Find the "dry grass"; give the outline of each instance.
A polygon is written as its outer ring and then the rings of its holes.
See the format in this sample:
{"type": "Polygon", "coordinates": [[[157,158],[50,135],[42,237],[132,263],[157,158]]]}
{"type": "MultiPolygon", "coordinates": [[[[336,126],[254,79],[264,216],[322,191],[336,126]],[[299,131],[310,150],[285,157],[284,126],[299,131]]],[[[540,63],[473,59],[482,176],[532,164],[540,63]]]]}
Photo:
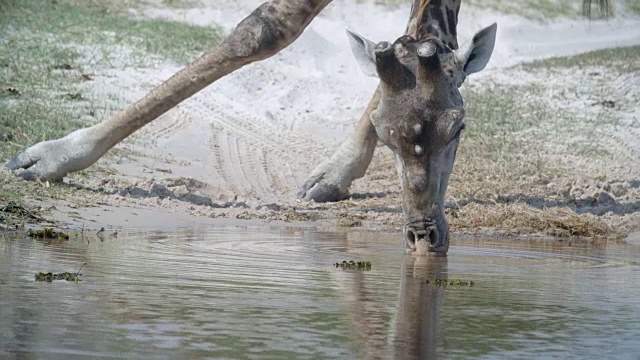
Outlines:
{"type": "Polygon", "coordinates": [[[618,238],[624,236],[624,233],[620,233],[611,228],[606,222],[594,215],[588,214],[577,214],[573,209],[560,207],[540,210],[524,203],[516,204],[489,204],[489,205],[473,203],[467,205],[456,211],[450,222],[452,230],[473,231],[487,231],[487,229],[498,230],[502,233],[513,235],[518,235],[536,233],[552,236],[561,237],[575,236],[595,238],[618,238]]]}

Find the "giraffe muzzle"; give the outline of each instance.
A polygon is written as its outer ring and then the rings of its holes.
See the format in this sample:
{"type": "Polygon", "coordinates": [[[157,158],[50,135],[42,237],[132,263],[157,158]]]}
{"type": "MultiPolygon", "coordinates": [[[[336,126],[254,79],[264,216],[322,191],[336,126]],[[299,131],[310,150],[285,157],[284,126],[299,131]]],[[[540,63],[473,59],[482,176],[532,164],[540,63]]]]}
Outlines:
{"type": "Polygon", "coordinates": [[[446,247],[446,235],[440,232],[436,223],[428,220],[426,221],[416,222],[410,223],[404,226],[405,245],[409,253],[414,253],[417,255],[425,255],[428,253],[442,253],[446,247]]]}

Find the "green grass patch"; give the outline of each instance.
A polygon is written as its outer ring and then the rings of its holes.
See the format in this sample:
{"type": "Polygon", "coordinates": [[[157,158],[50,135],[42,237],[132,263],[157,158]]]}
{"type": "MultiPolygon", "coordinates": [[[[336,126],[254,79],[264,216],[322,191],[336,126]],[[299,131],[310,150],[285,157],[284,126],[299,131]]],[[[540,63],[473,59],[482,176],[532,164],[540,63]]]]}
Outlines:
{"type": "Polygon", "coordinates": [[[632,46],[630,47],[623,47],[600,50],[588,52],[580,55],[567,57],[557,57],[536,61],[522,65],[522,68],[529,71],[550,68],[569,68],[574,67],[581,68],[595,66],[605,66],[611,70],[615,70],[621,73],[637,72],[640,71],[640,46],[632,46]]]}
{"type": "Polygon", "coordinates": [[[175,8],[186,8],[195,7],[199,5],[200,5],[198,1],[188,0],[162,0],[162,5],[166,7],[175,8]]]}
{"type": "Polygon", "coordinates": [[[537,20],[550,19],[561,17],[577,17],[581,15],[581,1],[553,0],[469,0],[463,5],[479,8],[497,11],[502,13],[518,15],[537,20]]]}
{"type": "MultiPolygon", "coordinates": [[[[471,7],[496,11],[501,13],[518,15],[537,20],[550,19],[561,17],[577,17],[582,14],[581,1],[551,0],[468,0],[463,2],[462,7],[471,7]]],[[[405,0],[369,0],[379,5],[392,6],[399,6],[410,5],[410,2],[405,0]]]]}
{"type": "Polygon", "coordinates": [[[81,93],[78,84],[92,78],[82,70],[91,65],[113,67],[116,59],[123,57],[114,50],[126,46],[132,49],[125,57],[133,55],[135,65],[143,64],[150,54],[165,59],[184,63],[193,59],[220,39],[219,29],[186,25],[178,22],[137,20],[126,16],[123,12],[130,3],[126,2],[60,1],[53,7],[50,2],[30,0],[0,2],[0,158],[5,159],[27,145],[63,136],[94,118],[97,110],[92,102],[81,93]],[[101,50],[91,53],[86,52],[92,49],[101,50]]]}
{"type": "MultiPolygon", "coordinates": [[[[100,121],[104,106],[111,99],[93,99],[83,93],[81,83],[91,81],[95,70],[157,64],[160,60],[186,64],[221,40],[221,31],[216,28],[195,26],[171,21],[135,19],[127,16],[127,8],[143,6],[143,2],[131,0],[100,1],[94,0],[58,0],[55,6],[50,1],[32,0],[0,0],[0,164],[30,145],[64,136],[76,129],[100,121]]],[[[5,173],[0,180],[0,200],[18,200],[26,196],[33,198],[57,198],[62,190],[59,186],[43,187],[20,181],[5,173]]]]}
{"type": "MultiPolygon", "coordinates": [[[[494,11],[506,14],[510,14],[522,16],[534,20],[546,20],[555,19],[563,17],[568,18],[577,18],[586,15],[593,18],[605,17],[608,11],[599,8],[599,5],[595,0],[591,7],[591,11],[585,14],[581,0],[465,0],[461,6],[494,11]]],[[[410,6],[411,2],[406,0],[360,0],[361,2],[370,1],[379,5],[395,7],[400,6],[410,6]]],[[[636,13],[640,12],[640,3],[636,0],[627,0],[629,1],[618,0],[626,4],[625,9],[636,13]]],[[[608,8],[609,15],[614,13],[613,3],[608,8]]]]}
{"type": "Polygon", "coordinates": [[[78,68],[78,54],[72,50],[63,48],[53,39],[18,35],[5,30],[5,41],[0,42],[0,76],[0,156],[5,159],[25,146],[44,140],[60,137],[81,126],[79,119],[81,111],[87,111],[86,106],[77,106],[83,97],[78,91],[76,85],[82,81],[82,75],[76,71],[64,70],[78,68]]]}
{"type": "Polygon", "coordinates": [[[0,138],[4,141],[0,141],[0,155],[2,159],[6,160],[14,154],[21,150],[27,145],[31,145],[41,141],[62,137],[74,130],[81,127],[82,123],[74,112],[48,101],[44,101],[40,103],[21,102],[15,105],[7,105],[6,102],[0,102],[0,138]]]}
{"type": "Polygon", "coordinates": [[[40,38],[55,36],[56,41],[69,44],[110,46],[123,45],[131,47],[137,56],[152,54],[181,63],[186,63],[214,45],[221,39],[221,31],[217,28],[205,27],[164,20],[154,20],[134,19],[123,13],[119,6],[114,9],[89,1],[60,0],[55,7],[48,2],[37,0],[13,0],[6,3],[0,3],[0,33],[26,32],[40,38]]]}
{"type": "Polygon", "coordinates": [[[640,1],[636,0],[628,0],[626,6],[626,10],[634,14],[640,14],[640,1]]]}

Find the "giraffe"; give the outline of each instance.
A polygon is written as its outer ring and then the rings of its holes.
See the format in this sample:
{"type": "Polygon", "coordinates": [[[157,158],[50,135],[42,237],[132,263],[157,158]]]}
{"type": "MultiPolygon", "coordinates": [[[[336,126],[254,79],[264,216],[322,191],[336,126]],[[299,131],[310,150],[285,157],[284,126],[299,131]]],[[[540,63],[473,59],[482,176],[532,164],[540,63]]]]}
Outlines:
{"type": "MultiPolygon", "coordinates": [[[[370,118],[372,113],[378,106],[380,99],[380,88],[378,87],[356,126],[355,130],[352,134],[338,149],[333,155],[314,169],[305,182],[297,195],[298,198],[320,202],[334,202],[349,198],[348,188],[355,179],[364,176],[373,156],[374,151],[379,139],[370,118]]],[[[405,34],[416,34],[419,27],[436,38],[441,38],[451,50],[458,50],[457,33],[457,20],[461,1],[413,1],[405,34]]],[[[374,74],[368,71],[369,76],[374,74]]]]}
{"type": "MultiPolygon", "coordinates": [[[[403,189],[403,207],[406,223],[404,229],[405,243],[409,252],[446,254],[448,247],[448,231],[443,209],[444,197],[460,134],[464,126],[462,102],[458,89],[467,75],[482,70],[489,59],[494,45],[496,28],[495,24],[479,32],[466,47],[458,49],[456,29],[460,0],[413,0],[406,34],[392,44],[384,42],[377,45],[361,36],[349,31],[349,36],[357,60],[368,74],[380,76],[381,82],[349,141],[327,162],[328,166],[320,166],[303,186],[300,197],[322,201],[336,200],[345,196],[352,180],[363,175],[369,164],[376,142],[380,139],[394,150],[403,189]]],[[[82,170],[92,165],[111,148],[134,132],[210,84],[248,64],[269,58],[296,40],[311,22],[332,0],[272,0],[263,3],[237,25],[222,42],[137,101],[106,121],[73,132],[62,138],[40,142],[26,149],[4,164],[25,180],[60,180],[69,173],[82,170]]]]}
{"type": "MultiPolygon", "coordinates": [[[[463,102],[459,89],[467,76],[482,70],[489,61],[494,47],[497,27],[495,23],[479,31],[466,46],[458,48],[456,27],[461,0],[434,0],[426,2],[415,1],[406,34],[392,43],[384,41],[377,44],[353,32],[348,32],[355,56],[365,73],[379,77],[380,82],[373,100],[378,103],[369,107],[368,121],[360,127],[372,132],[371,138],[378,138],[393,151],[402,190],[402,206],[404,217],[403,231],[405,247],[408,253],[446,255],[449,245],[449,231],[444,212],[444,200],[460,137],[465,125],[463,102]]],[[[318,185],[315,178],[303,186],[303,192],[309,191],[313,194],[318,185]]],[[[324,196],[326,188],[320,187],[320,194],[324,196]]]]}
{"type": "MultiPolygon", "coordinates": [[[[379,138],[370,119],[372,113],[378,106],[380,100],[379,87],[372,97],[352,133],[330,157],[315,168],[307,178],[297,195],[298,199],[312,200],[319,202],[333,202],[343,200],[349,197],[348,188],[354,180],[363,177],[372,159],[379,138]]],[[[456,27],[460,1],[449,1],[435,0],[433,1],[413,1],[410,17],[406,33],[414,34],[418,25],[436,37],[440,37],[446,42],[450,49],[454,50],[458,49],[456,27]],[[427,17],[420,17],[423,13],[427,17]]],[[[610,12],[610,5],[608,0],[583,0],[583,14],[591,19],[593,3],[597,5],[601,14],[607,17],[610,12]]]]}

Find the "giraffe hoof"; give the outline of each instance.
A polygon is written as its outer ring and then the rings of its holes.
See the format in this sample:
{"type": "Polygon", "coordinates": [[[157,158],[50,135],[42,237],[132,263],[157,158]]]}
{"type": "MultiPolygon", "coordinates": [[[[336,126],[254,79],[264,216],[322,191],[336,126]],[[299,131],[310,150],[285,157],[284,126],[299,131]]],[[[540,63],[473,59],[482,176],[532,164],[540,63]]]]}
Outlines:
{"type": "Polygon", "coordinates": [[[318,202],[336,202],[349,198],[349,192],[340,190],[338,186],[311,179],[306,182],[296,196],[300,199],[311,200],[318,202]]]}

